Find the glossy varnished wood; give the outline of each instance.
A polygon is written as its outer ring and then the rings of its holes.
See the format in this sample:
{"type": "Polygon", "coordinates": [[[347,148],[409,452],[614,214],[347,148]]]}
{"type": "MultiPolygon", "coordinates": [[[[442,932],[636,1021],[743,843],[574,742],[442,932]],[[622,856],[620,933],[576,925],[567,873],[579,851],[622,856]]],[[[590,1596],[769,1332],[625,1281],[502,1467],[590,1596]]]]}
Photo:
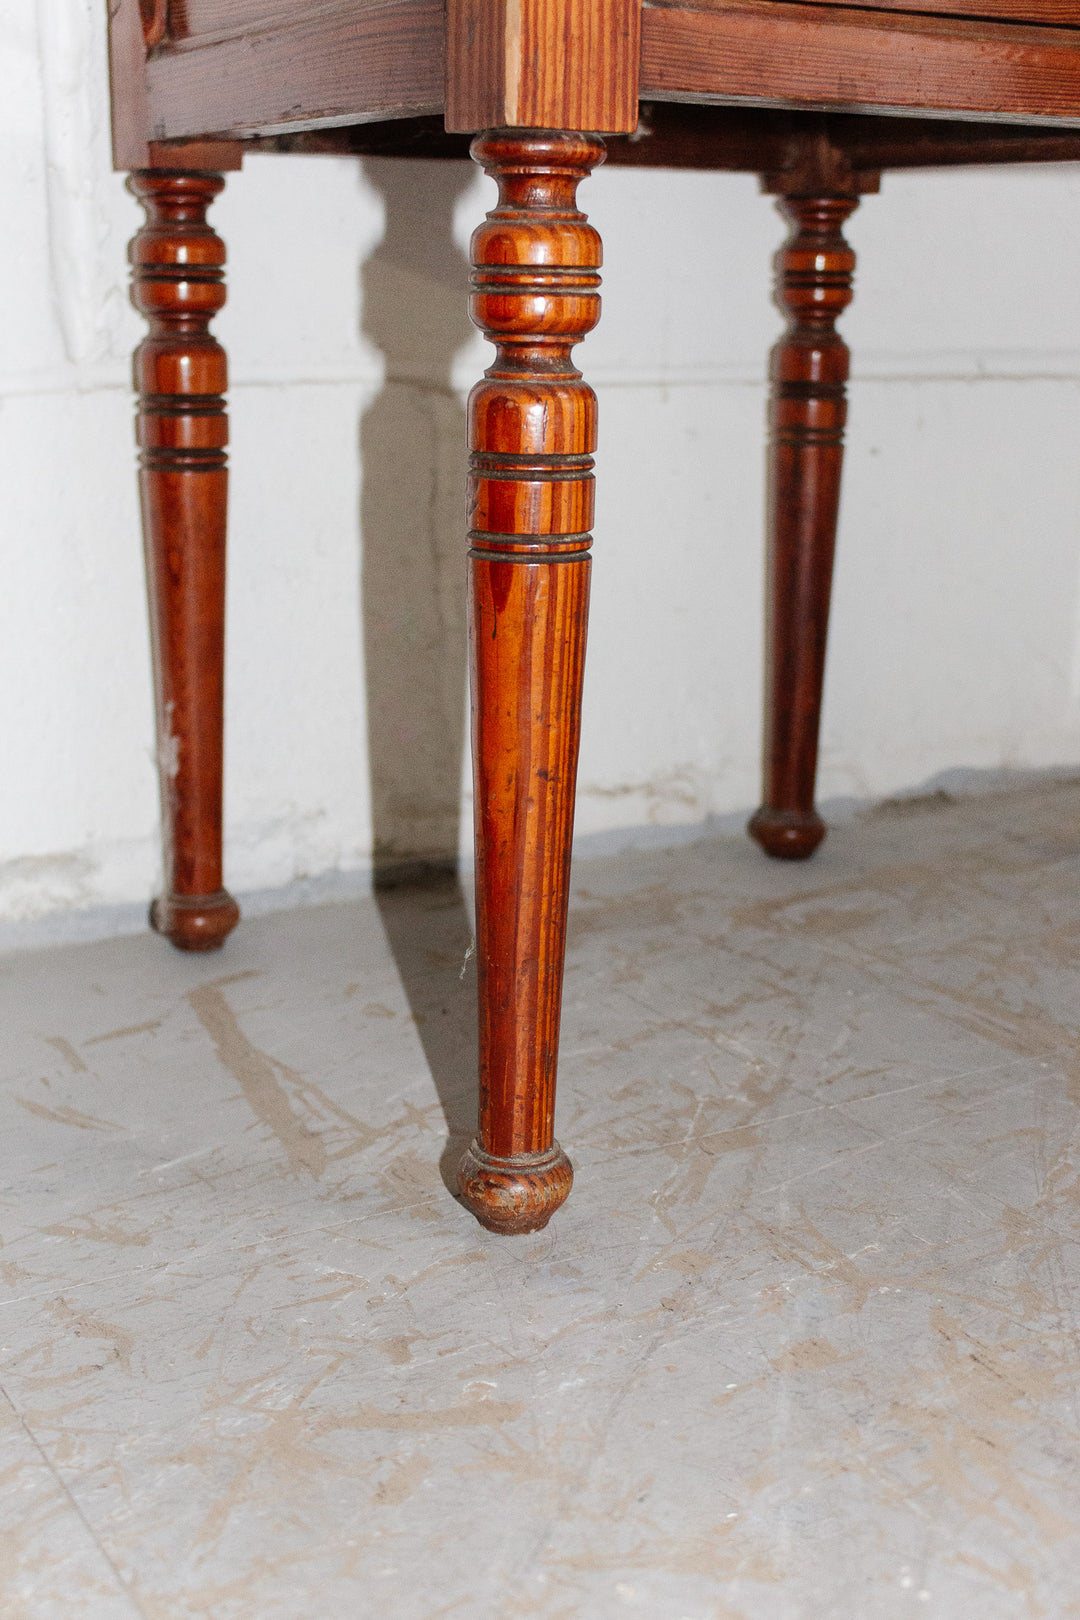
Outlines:
{"type": "Polygon", "coordinates": [[[556,134],[525,137],[493,131],[473,143],[473,155],[500,184],[499,204],[473,235],[472,319],[497,345],[496,359],[470,397],[470,628],[476,835],[476,888],[480,1050],[480,1131],[460,1170],[462,1198],[485,1225],[504,1233],[543,1227],[569,1191],[573,1172],[554,1138],[555,1085],[590,569],[596,399],[572,362],[571,349],[599,319],[600,240],[576,205],[576,186],[603,157],[603,143],[595,137],[556,134]]]}
{"type": "Polygon", "coordinates": [[[572,1171],[553,1134],[562,966],[588,594],[595,400],[570,360],[571,346],[596,322],[599,242],[576,207],[575,186],[603,153],[596,132],[613,132],[615,162],[756,170],[787,198],[795,230],[782,256],[781,295],[791,321],[774,357],[769,730],[764,803],[754,830],[772,854],[807,855],[822,835],[813,786],[842,440],[847,353],[833,323],[850,294],[851,259],[840,228],[879,167],[1072,157],[1080,128],[1080,28],[1070,0],[882,0],[876,7],[769,0],[686,0],[646,5],[640,24],[636,0],[449,0],[448,13],[437,0],[110,0],[116,157],[121,166],[185,171],[137,181],[154,218],[137,245],[137,298],[154,325],[140,358],[142,475],[153,614],[169,888],[156,919],[181,945],[215,944],[237,916],[221,885],[221,692],[224,543],[224,360],[208,329],[224,291],[204,208],[218,185],[209,173],[239,162],[239,138],[288,149],[461,156],[461,131],[504,126],[477,143],[476,156],[500,182],[500,205],[475,237],[474,319],[498,344],[497,360],[470,401],[471,603],[481,1067],[480,1134],[461,1165],[462,1197],[483,1223],[503,1233],[541,1227],[569,1192],[572,1171]],[[1013,128],[850,115],[888,109],[995,121],[1013,128]],[[1070,125],[1067,135],[1015,126],[1070,125]]]}
{"type": "Polygon", "coordinates": [[[139,475],[150,610],[164,850],[164,892],[152,907],[151,922],[179,948],[204,951],[219,946],[238,920],[238,908],[222,883],[222,779],[227,420],[225,410],[226,356],[208,328],[225,301],[223,244],[206,219],[207,209],[225,182],[214,174],[140,171],[129,182],[146,211],[146,223],[132,242],[133,302],[149,322],[149,333],[136,351],[134,365],[138,404],[139,475]]]}
{"type": "Polygon", "coordinates": [[[780,3],[776,0],[694,0],[694,4],[646,5],[642,17],[640,95],[661,100],[742,100],[848,109],[940,110],[1014,120],[1075,120],[1080,114],[1080,34],[1077,30],[831,6],[780,3]]]}
{"type": "Polygon", "coordinates": [[[447,77],[446,128],[455,132],[493,127],[590,130],[602,133],[634,130],[637,122],[640,0],[447,0],[447,77]]]}
{"type": "Polygon", "coordinates": [[[857,195],[786,196],[781,203],[794,229],[778,257],[777,299],[789,317],[789,327],[773,350],[768,518],[765,726],[763,804],[749,825],[752,835],[771,856],[799,860],[812,854],[825,836],[825,826],[813,804],[831,583],[842,465],[849,352],[834,323],[851,301],[855,258],[841,227],[857,205],[857,195]]]}

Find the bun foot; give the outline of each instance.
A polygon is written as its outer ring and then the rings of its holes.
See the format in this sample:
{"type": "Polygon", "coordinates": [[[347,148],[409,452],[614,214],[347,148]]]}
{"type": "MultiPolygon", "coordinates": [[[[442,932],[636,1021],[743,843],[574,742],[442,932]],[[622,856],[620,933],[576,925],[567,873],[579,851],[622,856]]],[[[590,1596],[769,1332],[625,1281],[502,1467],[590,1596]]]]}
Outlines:
{"type": "Polygon", "coordinates": [[[825,838],[827,827],[816,811],[802,812],[770,809],[763,807],[757,811],[748,824],[748,832],[768,855],[774,858],[789,860],[805,860],[813,854],[825,838]]]}
{"type": "Polygon", "coordinates": [[[542,1229],[570,1193],[574,1173],[569,1160],[557,1143],[546,1152],[503,1158],[488,1155],[475,1140],[461,1160],[458,1178],[462,1199],[483,1226],[497,1234],[527,1233],[542,1229]]]}
{"type": "Polygon", "coordinates": [[[150,926],[157,932],[168,938],[176,948],[190,952],[202,952],[218,949],[239,921],[240,911],[236,901],[223,889],[212,894],[199,896],[166,895],[152,901],[149,914],[150,926]]]}

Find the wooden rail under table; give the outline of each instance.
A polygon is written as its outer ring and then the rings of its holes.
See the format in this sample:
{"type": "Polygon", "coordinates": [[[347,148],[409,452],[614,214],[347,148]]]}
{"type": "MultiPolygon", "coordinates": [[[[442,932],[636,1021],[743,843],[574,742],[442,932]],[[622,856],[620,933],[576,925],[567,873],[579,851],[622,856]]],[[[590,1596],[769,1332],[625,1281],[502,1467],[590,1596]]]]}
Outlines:
{"type": "Polygon", "coordinates": [[[114,152],[147,216],[132,245],[133,299],[150,324],[136,357],[140,482],[153,639],[166,882],[152,909],[153,925],[183,950],[219,948],[240,915],[222,880],[222,751],[226,478],[226,358],[210,327],[225,298],[224,246],[207,219],[208,208],[249,150],[476,159],[499,184],[499,202],[474,233],[471,317],[495,346],[495,359],[469,399],[468,522],[480,1033],[479,1132],[460,1169],[461,1197],[482,1223],[503,1234],[539,1229],[568,1194],[573,1172],[554,1136],[555,1083],[590,564],[596,401],[572,354],[599,318],[600,239],[576,203],[577,186],[597,164],[754,171],[781,201],[792,231],[778,258],[778,297],[789,322],[772,355],[768,618],[763,802],[749,829],[769,856],[807,858],[827,831],[813,804],[818,732],[845,419],[848,351],[836,323],[851,299],[854,261],[843,223],[888,169],[1080,159],[1080,0],[879,0],[879,5],[724,0],[412,0],[109,0],[114,152]]]}

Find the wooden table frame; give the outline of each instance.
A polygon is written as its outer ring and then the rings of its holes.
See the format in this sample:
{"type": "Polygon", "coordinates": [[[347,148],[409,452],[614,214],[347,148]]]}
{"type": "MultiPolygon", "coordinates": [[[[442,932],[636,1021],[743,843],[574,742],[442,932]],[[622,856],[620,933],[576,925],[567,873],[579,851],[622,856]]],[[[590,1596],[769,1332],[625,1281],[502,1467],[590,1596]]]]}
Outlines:
{"type": "Polygon", "coordinates": [[[480,1128],[459,1172],[462,1198],[485,1225],[504,1234],[541,1228],[569,1193],[573,1172],[554,1136],[555,1084],[590,565],[597,402],[571,355],[599,318],[600,239],[576,204],[577,185],[599,163],[754,171],[780,200],[793,229],[778,257],[777,294],[789,322],[772,355],[766,728],[763,802],[749,829],[770,856],[807,858],[826,833],[813,803],[818,731],[845,421],[848,350],[835,325],[851,298],[854,256],[842,233],[846,219],[889,168],[1080,159],[1080,4],[1068,0],[881,0],[873,7],[777,0],[447,0],[209,0],[109,0],[115,156],[147,214],[131,248],[134,300],[150,327],[135,356],[141,495],[151,616],[165,856],[165,890],[152,907],[153,924],[182,950],[218,948],[240,917],[222,877],[222,759],[226,479],[226,358],[209,325],[224,301],[224,247],[206,212],[247,149],[474,158],[499,184],[499,203],[473,235],[471,315],[497,352],[469,400],[468,544],[480,1038],[480,1128]]]}

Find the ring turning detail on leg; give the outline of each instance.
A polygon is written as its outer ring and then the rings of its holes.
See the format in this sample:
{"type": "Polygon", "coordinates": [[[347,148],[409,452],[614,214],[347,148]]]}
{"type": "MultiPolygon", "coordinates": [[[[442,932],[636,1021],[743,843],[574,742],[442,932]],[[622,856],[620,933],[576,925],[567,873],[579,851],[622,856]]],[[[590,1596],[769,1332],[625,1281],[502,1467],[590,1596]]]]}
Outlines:
{"type": "Polygon", "coordinates": [[[472,155],[500,184],[499,204],[473,234],[472,320],[497,347],[495,360],[469,398],[470,648],[476,831],[476,887],[480,1073],[479,1135],[461,1163],[461,1198],[486,1227],[507,1234],[541,1229],[569,1193],[573,1170],[554,1138],[554,1106],[590,571],[596,397],[571,360],[571,349],[598,321],[601,241],[576,204],[576,187],[605,156],[599,137],[537,131],[489,131],[472,142],[472,155]]]}

